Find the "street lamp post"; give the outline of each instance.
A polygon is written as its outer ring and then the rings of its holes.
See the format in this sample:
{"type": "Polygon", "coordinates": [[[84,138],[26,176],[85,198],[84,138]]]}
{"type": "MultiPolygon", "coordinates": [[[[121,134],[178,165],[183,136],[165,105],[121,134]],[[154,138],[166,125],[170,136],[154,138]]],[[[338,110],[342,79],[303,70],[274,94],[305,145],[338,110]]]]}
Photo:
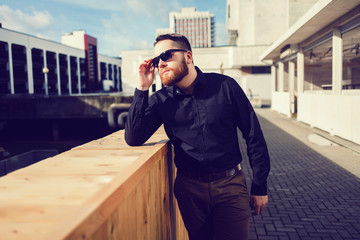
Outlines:
{"type": "Polygon", "coordinates": [[[44,67],[43,70],[43,72],[45,76],[45,80],[44,84],[45,92],[46,96],[48,96],[48,75],[47,75],[49,71],[50,70],[46,67],[44,67]]]}

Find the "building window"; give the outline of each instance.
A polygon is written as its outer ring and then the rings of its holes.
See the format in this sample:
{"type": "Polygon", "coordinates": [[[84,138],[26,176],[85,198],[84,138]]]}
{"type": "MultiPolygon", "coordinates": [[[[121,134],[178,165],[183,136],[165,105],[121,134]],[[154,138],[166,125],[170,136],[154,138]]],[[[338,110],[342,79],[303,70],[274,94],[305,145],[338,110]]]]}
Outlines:
{"type": "Polygon", "coordinates": [[[121,73],[121,69],[122,68],[118,67],[118,72],[119,80],[118,89],[121,93],[122,89],[123,91],[122,86],[122,82],[121,73]]]}
{"type": "Polygon", "coordinates": [[[113,80],[113,78],[112,75],[113,77],[112,65],[113,64],[108,64],[108,78],[109,80],[113,80]]]}
{"type": "Polygon", "coordinates": [[[11,45],[12,49],[13,70],[13,72],[15,93],[28,93],[28,85],[27,66],[26,47],[21,45],[13,44],[11,45]]]}
{"type": "Polygon", "coordinates": [[[360,27],[356,28],[343,34],[342,39],[343,37],[343,76],[342,89],[360,89],[360,27]]]}
{"type": "Polygon", "coordinates": [[[102,62],[100,62],[100,80],[103,81],[101,80],[106,80],[107,78],[107,67],[106,63],[102,62]]]}
{"type": "Polygon", "coordinates": [[[62,95],[63,94],[69,94],[69,86],[68,69],[68,64],[67,55],[61,54],[59,54],[59,66],[61,90],[62,95]]]}
{"type": "Polygon", "coordinates": [[[117,91],[118,81],[118,75],[117,66],[115,65],[113,65],[114,80],[113,83],[114,81],[114,90],[117,91]]]}
{"type": "Polygon", "coordinates": [[[56,53],[51,51],[46,51],[46,60],[47,64],[46,64],[49,71],[47,74],[48,78],[48,91],[49,95],[53,95],[58,93],[57,78],[57,64],[56,53]]]}
{"type": "Polygon", "coordinates": [[[332,40],[328,40],[320,45],[308,50],[305,54],[305,75],[304,90],[332,90],[332,56],[333,58],[332,49],[332,40]]]}
{"type": "Polygon", "coordinates": [[[33,76],[34,94],[45,94],[45,75],[43,71],[44,65],[44,61],[43,50],[41,49],[33,48],[31,49],[32,59],[33,76]]]}
{"type": "Polygon", "coordinates": [[[72,86],[71,89],[72,93],[79,93],[78,80],[78,61],[76,57],[72,56],[70,56],[70,68],[71,86],[72,86]]]}
{"type": "Polygon", "coordinates": [[[81,92],[84,93],[88,91],[88,82],[87,80],[88,78],[87,71],[88,73],[87,68],[86,59],[84,58],[80,58],[80,72],[81,92]]]}
{"type": "Polygon", "coordinates": [[[252,69],[252,74],[270,74],[271,72],[271,67],[269,66],[253,66],[252,69]]]}
{"type": "Polygon", "coordinates": [[[0,41],[0,94],[7,94],[11,93],[10,79],[9,64],[9,58],[8,43],[6,42],[0,41]]]}

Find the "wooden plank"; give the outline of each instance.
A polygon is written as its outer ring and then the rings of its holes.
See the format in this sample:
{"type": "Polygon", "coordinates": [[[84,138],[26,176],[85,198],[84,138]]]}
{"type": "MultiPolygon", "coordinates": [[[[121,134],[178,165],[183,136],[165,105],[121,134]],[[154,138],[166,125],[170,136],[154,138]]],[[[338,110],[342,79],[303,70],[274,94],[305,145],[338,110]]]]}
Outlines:
{"type": "Polygon", "coordinates": [[[158,161],[159,157],[163,154],[166,149],[166,144],[160,144],[155,146],[148,152],[142,155],[127,168],[127,171],[120,175],[118,175],[95,195],[86,202],[87,207],[82,207],[83,211],[78,214],[76,219],[72,219],[61,226],[59,225],[55,231],[50,236],[63,234],[64,232],[71,233],[63,238],[70,239],[78,239],[84,236],[91,236],[95,231],[112,213],[117,208],[119,203],[128,197],[143,177],[149,170],[154,163],[158,161]]]}
{"type": "Polygon", "coordinates": [[[0,239],[137,239],[168,239],[176,235],[172,221],[182,225],[180,220],[173,221],[169,212],[175,212],[172,192],[169,186],[173,180],[173,170],[172,156],[168,151],[167,138],[162,128],[142,147],[130,147],[126,145],[123,136],[124,132],[120,131],[40,162],[0,178],[0,239]]]}

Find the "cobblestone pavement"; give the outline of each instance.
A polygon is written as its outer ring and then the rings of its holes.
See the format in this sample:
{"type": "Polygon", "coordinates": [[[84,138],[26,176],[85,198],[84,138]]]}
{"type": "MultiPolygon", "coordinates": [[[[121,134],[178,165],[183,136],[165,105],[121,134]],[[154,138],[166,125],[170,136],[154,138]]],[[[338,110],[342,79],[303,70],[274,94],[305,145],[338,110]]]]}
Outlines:
{"type": "MultiPolygon", "coordinates": [[[[275,113],[265,114],[257,113],[267,142],[271,159],[271,170],[268,183],[269,204],[265,212],[260,216],[253,216],[250,221],[250,239],[264,239],[269,240],[274,239],[309,240],[324,239],[329,240],[345,239],[360,239],[360,178],[333,161],[336,157],[340,161],[348,158],[347,154],[355,157],[355,167],[360,167],[360,154],[352,152],[343,153],[340,149],[334,151],[342,154],[335,154],[332,160],[319,153],[302,141],[272,123],[269,119],[275,113]]],[[[293,125],[289,128],[295,128],[299,134],[310,130],[296,123],[291,123],[291,119],[284,118],[281,120],[293,125]]],[[[248,181],[250,187],[249,177],[251,172],[246,155],[242,164],[248,181]]],[[[245,151],[243,140],[240,147],[245,151]]],[[[272,111],[268,109],[259,111],[272,111]]]]}

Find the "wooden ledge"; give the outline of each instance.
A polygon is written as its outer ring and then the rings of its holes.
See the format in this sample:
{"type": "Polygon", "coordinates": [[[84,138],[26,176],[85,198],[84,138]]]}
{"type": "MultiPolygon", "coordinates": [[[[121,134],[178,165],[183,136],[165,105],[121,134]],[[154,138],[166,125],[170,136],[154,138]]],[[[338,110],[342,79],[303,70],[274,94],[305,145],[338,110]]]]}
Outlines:
{"type": "Polygon", "coordinates": [[[165,161],[169,149],[167,136],[161,128],[144,146],[136,147],[129,147],[124,140],[124,131],[119,131],[103,138],[93,141],[37,163],[28,167],[18,170],[0,178],[0,225],[1,239],[11,240],[16,239],[89,239],[126,199],[143,180],[159,163],[165,161]]]}

